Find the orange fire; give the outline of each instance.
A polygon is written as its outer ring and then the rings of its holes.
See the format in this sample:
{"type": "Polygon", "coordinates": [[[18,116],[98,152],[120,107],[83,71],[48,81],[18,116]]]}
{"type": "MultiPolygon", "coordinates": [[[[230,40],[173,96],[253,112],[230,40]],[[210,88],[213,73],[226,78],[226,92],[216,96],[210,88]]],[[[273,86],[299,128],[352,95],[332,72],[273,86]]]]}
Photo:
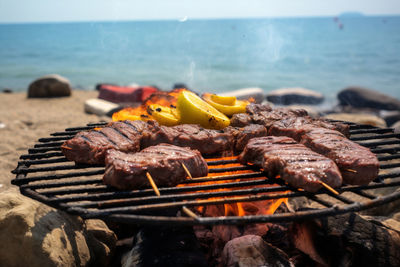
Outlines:
{"type": "MultiPolygon", "coordinates": [[[[250,202],[238,202],[219,205],[200,206],[196,208],[196,211],[203,216],[209,217],[222,216],[235,216],[258,215],[265,215],[274,214],[275,212],[282,203],[287,203],[288,198],[281,198],[279,199],[272,199],[250,202]]],[[[253,180],[255,178],[246,178],[244,179],[238,179],[202,182],[200,183],[180,184],[178,187],[191,185],[189,186],[203,185],[220,184],[243,181],[253,180]]],[[[238,171],[232,171],[221,173],[209,173],[208,177],[249,173],[254,172],[251,170],[242,170],[238,171]]],[[[228,167],[241,166],[241,163],[232,163],[228,164],[209,166],[210,169],[217,168],[224,168],[228,167]]],[[[211,190],[200,190],[197,192],[217,192],[227,190],[225,189],[215,189],[211,190]]],[[[237,156],[218,158],[218,160],[229,160],[237,158],[237,156]]],[[[262,185],[252,186],[251,188],[257,187],[276,186],[275,184],[271,185],[262,185]]],[[[214,197],[207,200],[213,200],[222,199],[225,197],[214,197]]],[[[241,189],[247,189],[251,187],[241,187],[241,189]]],[[[207,159],[207,161],[217,160],[215,159],[207,159]]],[[[285,193],[284,191],[279,193],[285,193]]],[[[267,192],[262,194],[268,194],[267,192]]]]}
{"type": "Polygon", "coordinates": [[[161,91],[154,93],[147,98],[140,106],[136,107],[131,107],[125,108],[117,112],[112,115],[112,121],[127,120],[137,120],[135,119],[147,120],[152,119],[151,115],[147,111],[147,107],[152,104],[157,104],[165,107],[176,106],[177,99],[180,92],[188,89],[183,88],[179,89],[175,89],[169,92],[161,91]]]}

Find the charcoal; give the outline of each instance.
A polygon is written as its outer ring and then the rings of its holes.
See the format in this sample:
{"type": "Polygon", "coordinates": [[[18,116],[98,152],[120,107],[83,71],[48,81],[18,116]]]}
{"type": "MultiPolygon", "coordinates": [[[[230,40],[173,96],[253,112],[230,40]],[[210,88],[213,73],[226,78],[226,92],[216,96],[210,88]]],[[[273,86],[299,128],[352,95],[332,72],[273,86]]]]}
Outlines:
{"type": "Polygon", "coordinates": [[[326,266],[372,266],[377,267],[382,266],[400,266],[400,237],[398,232],[392,230],[364,219],[355,213],[329,217],[302,222],[294,223],[291,231],[291,235],[297,248],[307,254],[317,262],[326,266]]]}
{"type": "Polygon", "coordinates": [[[198,267],[204,267],[208,266],[206,259],[194,234],[192,227],[169,227],[153,226],[155,227],[146,226],[139,231],[135,237],[133,248],[123,257],[121,266],[126,267],[140,267],[155,266],[166,267],[170,266],[177,267],[183,266],[198,267]]]}

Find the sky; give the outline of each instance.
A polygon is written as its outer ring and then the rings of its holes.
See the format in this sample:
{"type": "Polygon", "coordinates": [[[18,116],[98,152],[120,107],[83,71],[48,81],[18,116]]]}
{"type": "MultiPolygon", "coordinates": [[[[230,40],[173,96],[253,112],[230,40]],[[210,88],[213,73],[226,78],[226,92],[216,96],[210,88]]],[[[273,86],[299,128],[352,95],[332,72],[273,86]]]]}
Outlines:
{"type": "Polygon", "coordinates": [[[288,17],[321,16],[335,16],[343,12],[352,11],[357,11],[367,15],[400,15],[400,0],[139,0],[118,0],[114,1],[108,0],[0,0],[0,23],[45,22],[88,21],[148,20],[171,19],[181,19],[186,17],[190,19],[209,18],[237,18],[260,17],[288,17]]]}

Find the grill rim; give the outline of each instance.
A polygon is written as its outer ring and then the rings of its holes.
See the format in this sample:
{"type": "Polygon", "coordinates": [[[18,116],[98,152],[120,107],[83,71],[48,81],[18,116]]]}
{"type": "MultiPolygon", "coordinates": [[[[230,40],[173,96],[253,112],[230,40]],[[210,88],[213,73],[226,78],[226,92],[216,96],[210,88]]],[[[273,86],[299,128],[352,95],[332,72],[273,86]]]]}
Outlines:
{"type": "MultiPolygon", "coordinates": [[[[69,202],[57,201],[58,198],[51,195],[45,195],[33,189],[41,189],[41,186],[29,185],[30,182],[52,180],[57,178],[57,174],[52,178],[44,179],[40,176],[34,177],[27,177],[29,173],[43,171],[52,171],[52,169],[30,167],[43,164],[72,163],[66,160],[61,152],[53,152],[60,149],[60,140],[66,140],[73,137],[78,131],[88,130],[108,124],[102,122],[80,127],[67,128],[64,132],[51,133],[49,138],[40,138],[33,148],[28,149],[29,154],[21,155],[17,168],[11,172],[17,175],[10,183],[18,186],[22,194],[50,206],[67,212],[74,215],[78,215],[85,219],[95,218],[123,223],[140,224],[167,224],[172,223],[180,225],[205,225],[238,224],[270,222],[285,222],[330,216],[359,211],[379,206],[400,199],[400,191],[383,196],[375,196],[364,191],[372,188],[399,186],[400,180],[393,185],[385,183],[383,179],[400,177],[400,173],[379,175],[378,183],[370,183],[370,186],[345,186],[336,190],[340,193],[358,191],[361,196],[371,199],[364,202],[352,201],[325,191],[316,195],[306,192],[300,193],[292,188],[291,192],[297,192],[294,197],[306,196],[310,200],[320,203],[325,202],[317,199],[319,194],[327,194],[340,200],[345,203],[350,202],[343,207],[330,203],[323,208],[314,210],[279,213],[268,215],[231,216],[208,217],[188,217],[177,214],[173,216],[138,214],[103,212],[95,212],[75,205],[70,206],[69,202]]],[[[392,154],[383,156],[387,160],[399,158],[400,147],[392,147],[400,143],[400,134],[395,134],[393,128],[379,128],[367,125],[363,125],[347,122],[343,122],[350,125],[351,135],[375,134],[374,136],[358,137],[354,138],[357,143],[367,146],[379,157],[380,152],[392,154]],[[391,143],[391,148],[380,147],[391,143]],[[386,140],[389,138],[395,138],[395,140],[386,140]],[[382,139],[377,141],[373,139],[382,139]]],[[[103,193],[108,193],[110,198],[104,198],[99,201],[111,200],[113,193],[120,195],[118,200],[124,201],[123,193],[117,194],[125,191],[117,191],[103,184],[103,193]]],[[[97,168],[102,166],[78,165],[74,164],[63,168],[75,170],[90,168],[97,168]]],[[[89,176],[101,174],[101,170],[97,169],[83,172],[89,176]]],[[[399,163],[382,165],[380,160],[380,165],[389,168],[400,167],[399,163]]],[[[75,177],[81,177],[75,173],[68,173],[62,178],[75,177]]],[[[160,188],[163,192],[166,188],[160,188]]],[[[242,165],[240,169],[247,166],[242,165]]],[[[151,192],[151,188],[146,191],[151,192]]],[[[42,187],[46,188],[45,183],[42,187]]],[[[129,195],[129,191],[125,193],[129,195]]]]}

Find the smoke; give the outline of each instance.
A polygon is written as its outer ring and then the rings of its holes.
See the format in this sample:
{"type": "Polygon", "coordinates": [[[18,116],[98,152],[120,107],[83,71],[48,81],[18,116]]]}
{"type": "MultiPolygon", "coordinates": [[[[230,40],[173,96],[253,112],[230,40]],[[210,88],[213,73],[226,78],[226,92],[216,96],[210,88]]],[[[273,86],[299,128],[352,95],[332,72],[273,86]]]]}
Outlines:
{"type": "Polygon", "coordinates": [[[265,25],[265,24],[257,28],[256,33],[256,37],[258,40],[259,46],[258,53],[259,51],[259,56],[263,58],[267,62],[274,63],[282,59],[284,52],[284,46],[288,44],[288,39],[283,36],[284,33],[278,29],[274,25],[270,24],[265,25]]]}

